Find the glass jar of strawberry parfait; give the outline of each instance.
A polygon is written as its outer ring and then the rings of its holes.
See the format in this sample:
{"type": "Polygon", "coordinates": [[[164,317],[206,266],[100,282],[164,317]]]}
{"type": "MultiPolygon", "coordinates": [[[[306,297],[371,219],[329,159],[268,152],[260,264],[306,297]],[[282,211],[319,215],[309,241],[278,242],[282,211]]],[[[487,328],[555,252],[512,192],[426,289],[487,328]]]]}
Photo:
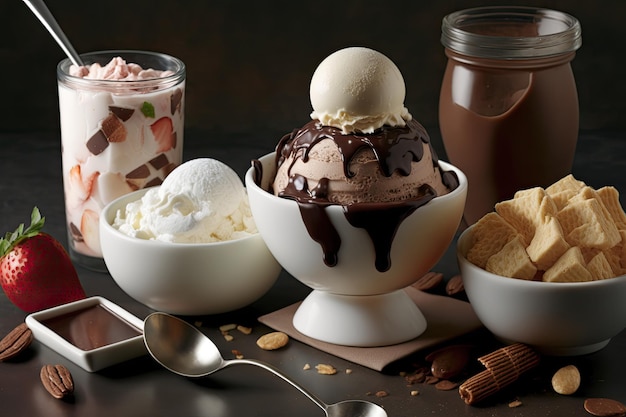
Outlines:
{"type": "Polygon", "coordinates": [[[69,248],[72,260],[88,268],[105,271],[106,267],[102,258],[99,235],[99,218],[102,207],[117,198],[134,190],[157,185],[182,161],[186,68],[180,59],[159,53],[139,51],[103,51],[81,55],[84,66],[75,66],[67,59],[60,62],[57,68],[61,132],[63,177],[69,248]]]}

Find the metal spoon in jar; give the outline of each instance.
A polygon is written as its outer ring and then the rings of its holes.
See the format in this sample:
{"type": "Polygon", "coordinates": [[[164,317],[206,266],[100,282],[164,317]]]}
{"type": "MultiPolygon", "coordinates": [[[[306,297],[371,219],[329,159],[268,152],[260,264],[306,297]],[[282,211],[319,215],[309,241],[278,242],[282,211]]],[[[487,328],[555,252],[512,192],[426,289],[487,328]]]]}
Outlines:
{"type": "Polygon", "coordinates": [[[214,343],[198,329],[185,321],[168,314],[156,312],[149,315],[144,322],[144,340],[147,348],[152,357],[163,366],[173,372],[186,377],[203,377],[230,366],[244,364],[259,366],[286,381],[301,392],[318,406],[323,409],[327,417],[387,417],[387,413],[379,406],[371,402],[356,400],[348,400],[328,405],[271,365],[254,359],[242,359],[224,360],[214,343]]]}
{"type": "Polygon", "coordinates": [[[82,66],[83,62],[60,27],[43,0],[23,0],[24,2],[38,18],[44,26],[49,32],[64,51],[74,65],[82,66]]]}

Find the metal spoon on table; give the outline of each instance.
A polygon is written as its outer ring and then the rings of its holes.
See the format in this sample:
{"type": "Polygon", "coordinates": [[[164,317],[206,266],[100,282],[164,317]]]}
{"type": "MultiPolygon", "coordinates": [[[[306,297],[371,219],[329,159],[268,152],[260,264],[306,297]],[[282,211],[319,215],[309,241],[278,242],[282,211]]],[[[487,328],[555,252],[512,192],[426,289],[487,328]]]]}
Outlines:
{"type": "Polygon", "coordinates": [[[43,0],[23,0],[24,2],[38,18],[44,26],[49,32],[64,51],[74,65],[82,66],[83,62],[60,27],[43,0]]]}
{"type": "Polygon", "coordinates": [[[156,312],[151,314],[145,319],[143,336],[147,348],[152,357],[163,366],[173,372],[186,377],[203,377],[230,366],[244,364],[258,366],[274,374],[290,384],[301,392],[318,406],[323,409],[328,417],[387,417],[387,413],[379,406],[371,402],[356,400],[348,400],[329,405],[324,402],[271,365],[254,359],[242,359],[224,360],[214,343],[198,329],[185,321],[168,314],[156,312]]]}

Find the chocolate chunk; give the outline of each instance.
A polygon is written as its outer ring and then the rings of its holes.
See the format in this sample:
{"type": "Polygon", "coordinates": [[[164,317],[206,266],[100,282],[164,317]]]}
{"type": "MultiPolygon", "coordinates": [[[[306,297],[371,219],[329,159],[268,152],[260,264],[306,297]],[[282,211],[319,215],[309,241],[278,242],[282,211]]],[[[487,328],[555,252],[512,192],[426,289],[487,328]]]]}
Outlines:
{"type": "Polygon", "coordinates": [[[127,132],[125,127],[121,121],[114,114],[110,114],[109,116],[102,121],[101,129],[104,134],[109,142],[122,142],[126,140],[127,132]]]}
{"type": "Polygon", "coordinates": [[[415,373],[405,376],[405,380],[408,385],[413,385],[417,383],[424,383],[427,375],[424,371],[416,371],[415,373]]]}
{"type": "Polygon", "coordinates": [[[443,391],[448,391],[454,389],[458,386],[458,383],[452,381],[446,380],[442,380],[434,384],[436,389],[443,391]]]}
{"type": "Polygon", "coordinates": [[[80,230],[74,223],[70,223],[69,226],[70,233],[73,240],[77,242],[83,242],[84,240],[82,234],[80,230]]]}
{"type": "Polygon", "coordinates": [[[604,417],[621,416],[626,414],[626,405],[625,405],[619,401],[607,398],[589,398],[585,400],[584,405],[585,410],[592,415],[600,417],[604,417]]]}
{"type": "Polygon", "coordinates": [[[132,108],[126,108],[114,106],[109,106],[109,110],[122,121],[124,122],[130,119],[130,118],[134,113],[135,110],[132,108]]]}
{"type": "Polygon", "coordinates": [[[181,111],[182,103],[182,98],[183,94],[181,89],[179,88],[175,90],[170,99],[171,103],[171,115],[175,114],[176,110],[181,111]]]}
{"type": "Polygon", "coordinates": [[[140,181],[135,180],[127,179],[126,184],[132,189],[130,190],[136,191],[140,189],[141,188],[141,184],[140,181]]]}
{"type": "Polygon", "coordinates": [[[156,177],[151,180],[147,182],[144,186],[144,188],[160,185],[162,184],[162,179],[158,177],[156,177]]]}
{"type": "Polygon", "coordinates": [[[170,162],[165,154],[159,154],[158,156],[149,161],[150,165],[151,165],[157,170],[159,170],[164,167],[170,162]]]}
{"type": "Polygon", "coordinates": [[[427,375],[425,378],[424,382],[429,385],[433,385],[437,384],[440,380],[439,378],[432,375],[427,375]]]}
{"type": "Polygon", "coordinates": [[[171,173],[177,166],[177,164],[171,163],[170,163],[162,170],[164,177],[165,177],[171,173]]]}
{"type": "Polygon", "coordinates": [[[103,131],[99,130],[87,141],[86,145],[87,149],[94,155],[98,155],[104,151],[108,147],[109,143],[103,131]]]}
{"type": "Polygon", "coordinates": [[[130,172],[126,174],[126,178],[131,179],[143,179],[147,178],[150,174],[150,170],[145,164],[138,167],[130,172]]]}
{"type": "Polygon", "coordinates": [[[432,363],[431,368],[432,375],[438,378],[445,379],[454,378],[463,372],[469,360],[470,352],[470,347],[465,345],[451,345],[439,349],[426,356],[426,360],[432,363]]]}

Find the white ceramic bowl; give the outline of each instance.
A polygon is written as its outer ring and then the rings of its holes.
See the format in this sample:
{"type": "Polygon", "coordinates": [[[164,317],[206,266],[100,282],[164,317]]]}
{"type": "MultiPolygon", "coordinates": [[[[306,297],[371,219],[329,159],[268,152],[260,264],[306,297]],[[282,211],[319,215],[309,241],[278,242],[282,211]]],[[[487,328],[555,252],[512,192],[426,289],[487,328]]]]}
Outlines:
{"type": "MultiPolygon", "coordinates": [[[[391,267],[383,273],[375,268],[375,252],[371,239],[365,230],[353,227],[346,219],[341,206],[327,206],[326,211],[341,239],[337,265],[331,268],[324,263],[322,246],[311,238],[302,219],[298,204],[292,200],[277,197],[267,191],[275,173],[275,153],[260,157],[263,171],[261,186],[254,183],[254,167],[246,173],[245,180],[249,195],[251,209],[258,228],[273,255],[287,272],[315,291],[300,307],[294,321],[296,328],[307,335],[334,343],[366,346],[396,343],[424,330],[426,323],[404,330],[389,325],[389,320],[399,321],[402,309],[397,306],[403,302],[397,296],[388,296],[412,284],[437,263],[453,239],[461,219],[467,191],[467,179],[461,171],[449,164],[440,162],[443,169],[455,171],[459,178],[460,186],[448,194],[434,199],[416,210],[402,222],[394,238],[390,253],[391,267]],[[363,337],[359,338],[355,333],[361,324],[363,337]],[[364,322],[359,324],[353,319],[361,316],[364,322]],[[385,317],[386,312],[393,318],[385,317]]],[[[418,314],[406,312],[405,323],[410,324],[410,314],[418,314]]]]}
{"type": "Polygon", "coordinates": [[[548,355],[579,355],[594,352],[606,346],[611,338],[623,330],[626,326],[626,276],[599,281],[576,283],[554,283],[523,280],[499,276],[488,272],[468,261],[465,257],[472,243],[472,226],[462,233],[458,240],[457,255],[466,293],[474,310],[484,326],[498,338],[506,342],[519,342],[527,344],[548,355]]]}
{"type": "Polygon", "coordinates": [[[103,256],[107,267],[114,280],[125,292],[138,301],[153,309],[173,314],[190,315],[216,314],[231,311],[248,305],[264,295],[275,282],[280,272],[280,267],[268,249],[260,234],[230,241],[199,244],[170,243],[129,237],[112,226],[116,213],[130,202],[140,199],[147,190],[143,189],[126,195],[112,202],[103,209],[100,219],[100,234],[103,256]]]}
{"type": "Polygon", "coordinates": [[[258,228],[272,253],[285,270],[311,288],[344,295],[371,295],[385,293],[409,286],[436,264],[451,242],[458,228],[463,210],[467,188],[467,181],[461,171],[444,162],[439,162],[444,169],[457,171],[461,185],[451,193],[434,199],[416,210],[402,222],[393,241],[390,269],[384,272],[376,271],[374,249],[366,230],[353,227],[346,219],[341,206],[328,206],[326,210],[341,239],[341,247],[338,253],[339,262],[335,267],[329,267],[324,263],[321,246],[311,238],[305,227],[298,205],[295,201],[277,197],[267,191],[270,179],[274,177],[274,153],[261,157],[264,173],[261,188],[254,183],[252,169],[247,172],[245,177],[251,208],[258,228]]]}

